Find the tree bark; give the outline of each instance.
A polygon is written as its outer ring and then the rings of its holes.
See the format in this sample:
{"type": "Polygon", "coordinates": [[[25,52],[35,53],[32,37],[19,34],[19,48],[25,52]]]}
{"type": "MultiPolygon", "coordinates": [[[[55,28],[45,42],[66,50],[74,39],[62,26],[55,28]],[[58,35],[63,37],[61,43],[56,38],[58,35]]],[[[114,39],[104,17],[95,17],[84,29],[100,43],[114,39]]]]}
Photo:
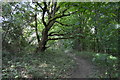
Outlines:
{"type": "Polygon", "coordinates": [[[55,22],[56,21],[52,21],[49,25],[45,26],[45,27],[42,32],[42,36],[40,42],[39,43],[39,47],[38,51],[40,52],[44,52],[46,49],[47,48],[46,45],[48,41],[48,33],[50,29],[53,25],[55,22]]]}
{"type": "Polygon", "coordinates": [[[39,41],[39,46],[37,51],[42,52],[44,52],[47,47],[46,46],[48,39],[48,31],[50,30],[44,29],[42,32],[42,37],[40,43],[39,41]]]}

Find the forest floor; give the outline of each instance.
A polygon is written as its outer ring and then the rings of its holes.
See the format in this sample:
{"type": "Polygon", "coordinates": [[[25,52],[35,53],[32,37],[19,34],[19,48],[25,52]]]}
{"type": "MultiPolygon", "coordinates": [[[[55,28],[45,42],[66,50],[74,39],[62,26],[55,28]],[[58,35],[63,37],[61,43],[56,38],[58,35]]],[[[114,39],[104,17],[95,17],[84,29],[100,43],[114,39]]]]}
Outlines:
{"type": "MultiPolygon", "coordinates": [[[[4,54],[6,56],[3,56],[3,65],[2,70],[3,74],[3,78],[34,78],[38,77],[43,78],[109,78],[109,74],[106,74],[106,70],[110,70],[114,69],[113,65],[109,67],[108,65],[107,67],[105,62],[104,64],[104,59],[102,62],[101,56],[98,57],[101,57],[97,59],[96,62],[94,60],[94,55],[97,53],[90,52],[70,50],[49,50],[45,52],[40,54],[35,54],[31,53],[27,54],[20,52],[22,53],[12,55],[8,53],[4,54]],[[99,66],[97,63],[99,63],[100,62],[99,66]]],[[[110,73],[115,73],[118,71],[113,71],[110,73]]],[[[111,59],[109,59],[109,61],[113,60],[111,59]]],[[[104,58],[104,54],[102,57],[104,58]]],[[[113,76],[114,78],[117,76],[113,76]]],[[[111,74],[110,77],[112,76],[111,74]]],[[[110,63],[112,62],[108,62],[110,63]]],[[[114,60],[114,57],[113,58],[114,60]]]]}
{"type": "Polygon", "coordinates": [[[93,61],[89,61],[91,60],[85,58],[81,56],[78,56],[72,53],[68,53],[68,56],[72,57],[75,61],[76,64],[74,69],[70,71],[69,77],[72,78],[96,78],[96,75],[100,74],[99,73],[99,69],[91,62],[93,61]]]}

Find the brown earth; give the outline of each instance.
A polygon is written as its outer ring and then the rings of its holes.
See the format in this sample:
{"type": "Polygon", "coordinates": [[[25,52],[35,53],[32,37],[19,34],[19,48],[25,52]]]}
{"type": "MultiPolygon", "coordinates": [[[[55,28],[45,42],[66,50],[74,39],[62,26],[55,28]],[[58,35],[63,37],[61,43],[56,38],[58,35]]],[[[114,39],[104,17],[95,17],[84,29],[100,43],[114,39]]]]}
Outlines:
{"type": "Polygon", "coordinates": [[[79,57],[81,56],[76,56],[76,55],[71,53],[67,53],[68,55],[69,56],[73,58],[75,60],[76,64],[74,69],[70,71],[69,76],[71,78],[96,78],[96,74],[97,74],[97,76],[99,71],[95,65],[93,65],[92,61],[89,61],[89,60],[82,57],[83,56],[79,57]]]}

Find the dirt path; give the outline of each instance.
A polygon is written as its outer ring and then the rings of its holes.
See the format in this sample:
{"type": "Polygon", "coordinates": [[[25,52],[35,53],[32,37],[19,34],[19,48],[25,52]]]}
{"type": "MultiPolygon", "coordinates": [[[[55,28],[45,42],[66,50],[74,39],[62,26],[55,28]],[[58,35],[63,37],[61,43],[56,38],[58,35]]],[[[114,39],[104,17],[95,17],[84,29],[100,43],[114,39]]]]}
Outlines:
{"type": "Polygon", "coordinates": [[[69,53],[68,55],[74,59],[76,63],[76,68],[75,69],[71,71],[70,77],[73,78],[95,78],[95,74],[98,72],[96,68],[92,63],[92,62],[89,61],[79,56],[75,56],[75,54],[69,53]]]}

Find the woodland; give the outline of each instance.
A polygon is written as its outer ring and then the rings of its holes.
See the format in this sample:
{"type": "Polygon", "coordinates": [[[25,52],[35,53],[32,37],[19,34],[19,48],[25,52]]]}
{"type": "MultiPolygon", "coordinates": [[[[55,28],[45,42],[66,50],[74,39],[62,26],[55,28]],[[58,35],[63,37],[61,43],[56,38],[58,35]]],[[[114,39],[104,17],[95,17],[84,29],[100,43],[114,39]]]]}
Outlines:
{"type": "Polygon", "coordinates": [[[2,33],[2,77],[5,78],[116,78],[120,77],[120,54],[119,50],[120,46],[120,22],[119,18],[120,12],[119,13],[120,6],[120,2],[56,2],[53,1],[49,2],[14,2],[2,3],[2,18],[1,16],[2,28],[0,30],[2,33]]]}

